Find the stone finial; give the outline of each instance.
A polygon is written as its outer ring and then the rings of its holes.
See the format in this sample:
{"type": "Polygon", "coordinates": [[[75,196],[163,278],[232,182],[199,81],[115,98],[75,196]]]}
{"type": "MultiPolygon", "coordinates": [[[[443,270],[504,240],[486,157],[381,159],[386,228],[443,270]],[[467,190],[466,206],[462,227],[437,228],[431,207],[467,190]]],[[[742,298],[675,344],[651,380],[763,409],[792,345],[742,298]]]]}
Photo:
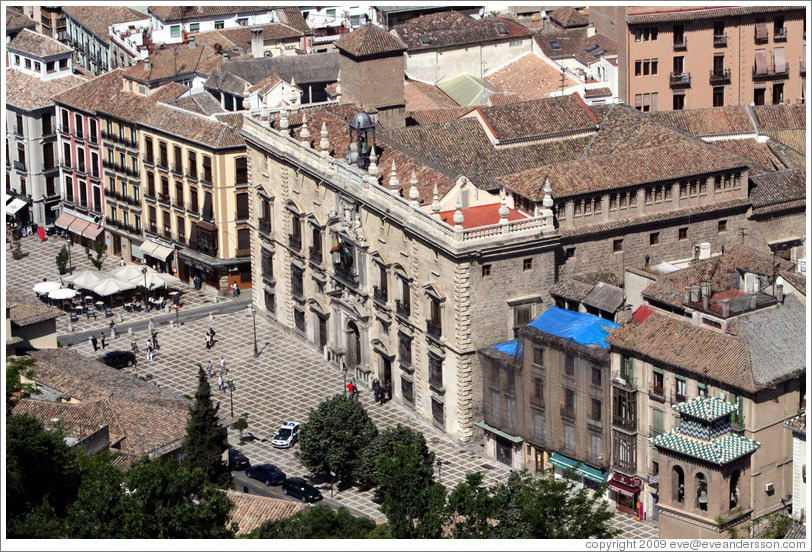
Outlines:
{"type": "Polygon", "coordinates": [[[501,205],[498,211],[500,218],[499,224],[507,224],[508,222],[509,209],[507,205],[507,201],[506,194],[503,187],[500,193],[501,201],[501,205]]]}
{"type": "Polygon", "coordinates": [[[262,121],[268,121],[270,116],[270,113],[267,104],[263,104],[263,105],[260,111],[260,117],[262,121]]]}
{"type": "Polygon", "coordinates": [[[396,169],[396,164],[393,159],[388,183],[390,190],[394,192],[399,189],[400,185],[399,180],[397,176],[396,169]]]}
{"type": "Polygon", "coordinates": [[[283,134],[289,134],[289,111],[284,107],[281,111],[279,125],[280,129],[283,134]]]}
{"type": "Polygon", "coordinates": [[[371,177],[375,177],[377,182],[377,176],[379,172],[377,164],[377,157],[374,146],[370,153],[370,164],[368,168],[368,173],[371,177]]]}
{"type": "Polygon", "coordinates": [[[435,183],[433,191],[433,201],[431,205],[431,208],[433,216],[440,218],[439,214],[441,209],[439,198],[439,193],[437,184],[435,183]]]}
{"type": "Polygon", "coordinates": [[[409,191],[410,205],[415,208],[419,208],[419,196],[418,181],[414,171],[410,180],[410,187],[409,191]]]}
{"type": "Polygon", "coordinates": [[[300,100],[300,95],[297,91],[295,81],[295,77],[292,77],[290,83],[290,100],[292,104],[298,104],[300,100]]]}
{"type": "Polygon", "coordinates": [[[310,141],[311,135],[307,126],[306,114],[303,114],[302,119],[302,125],[300,131],[300,141],[303,146],[310,146],[310,141]]]}
{"type": "Polygon", "coordinates": [[[249,110],[251,107],[251,102],[250,97],[245,97],[242,101],[242,106],[244,110],[249,110]]]}
{"type": "Polygon", "coordinates": [[[542,206],[546,209],[551,209],[553,205],[553,200],[551,196],[552,191],[549,179],[549,177],[546,177],[543,189],[543,194],[542,206]]]}
{"type": "Polygon", "coordinates": [[[335,96],[336,100],[340,100],[341,94],[341,80],[340,69],[337,75],[336,87],[336,91],[335,96]]]}
{"type": "Polygon", "coordinates": [[[328,156],[329,154],[330,146],[328,136],[328,131],[326,126],[326,122],[323,122],[320,133],[321,138],[320,142],[319,147],[323,156],[328,156]]]}
{"type": "Polygon", "coordinates": [[[455,212],[453,216],[453,220],[455,224],[454,229],[455,231],[459,232],[463,230],[463,226],[464,218],[462,212],[462,207],[460,199],[458,198],[455,204],[455,212]]]}

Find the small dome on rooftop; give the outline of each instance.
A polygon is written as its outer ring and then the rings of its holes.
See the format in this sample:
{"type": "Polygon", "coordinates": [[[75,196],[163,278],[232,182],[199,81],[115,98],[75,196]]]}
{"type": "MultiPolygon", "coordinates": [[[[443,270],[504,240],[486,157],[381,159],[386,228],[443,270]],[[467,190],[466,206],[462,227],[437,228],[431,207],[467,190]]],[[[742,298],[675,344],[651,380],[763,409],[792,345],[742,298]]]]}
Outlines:
{"type": "Polygon", "coordinates": [[[363,129],[373,128],[375,124],[368,113],[362,109],[353,117],[349,123],[349,126],[353,128],[358,130],[363,129]]]}

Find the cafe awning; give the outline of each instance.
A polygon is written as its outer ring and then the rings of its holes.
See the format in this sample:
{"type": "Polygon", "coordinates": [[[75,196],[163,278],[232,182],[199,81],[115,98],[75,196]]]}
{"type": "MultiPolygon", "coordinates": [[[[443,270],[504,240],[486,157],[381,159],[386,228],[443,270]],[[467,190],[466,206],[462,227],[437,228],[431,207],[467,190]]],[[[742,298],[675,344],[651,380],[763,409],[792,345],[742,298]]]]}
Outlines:
{"type": "Polygon", "coordinates": [[[554,453],[550,458],[550,463],[565,470],[572,470],[578,475],[599,483],[604,483],[608,477],[608,473],[590,467],[576,460],[571,459],[557,453],[554,453]]]}
{"type": "Polygon", "coordinates": [[[141,252],[145,255],[147,255],[157,259],[166,260],[168,256],[174,252],[174,249],[162,245],[150,240],[145,240],[140,247],[141,252]]]}
{"type": "Polygon", "coordinates": [[[85,228],[91,223],[83,219],[76,217],[71,223],[68,229],[71,232],[81,236],[85,228]]]}
{"type": "Polygon", "coordinates": [[[609,481],[609,488],[614,491],[629,497],[632,497],[641,490],[639,487],[635,487],[629,486],[613,478],[613,479],[609,481]]]}
{"type": "Polygon", "coordinates": [[[7,215],[13,216],[23,207],[27,205],[25,201],[19,198],[14,198],[6,207],[7,211],[7,215]]]}
{"type": "Polygon", "coordinates": [[[68,229],[70,225],[76,218],[76,217],[67,213],[61,213],[56,220],[54,224],[58,227],[64,229],[68,229]]]}
{"type": "Polygon", "coordinates": [[[522,443],[524,440],[520,437],[514,436],[502,431],[487,424],[483,421],[477,421],[472,425],[479,427],[488,432],[496,435],[517,444],[522,443]]]}
{"type": "Polygon", "coordinates": [[[103,230],[103,227],[93,223],[89,223],[89,224],[82,232],[82,236],[90,239],[94,241],[103,230]]]}

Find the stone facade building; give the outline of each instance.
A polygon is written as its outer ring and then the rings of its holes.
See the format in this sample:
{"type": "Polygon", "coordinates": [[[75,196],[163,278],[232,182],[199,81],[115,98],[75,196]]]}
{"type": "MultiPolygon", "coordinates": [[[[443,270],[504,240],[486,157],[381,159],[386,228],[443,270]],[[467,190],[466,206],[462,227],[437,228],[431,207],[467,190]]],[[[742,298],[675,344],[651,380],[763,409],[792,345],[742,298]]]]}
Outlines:
{"type": "Polygon", "coordinates": [[[147,16],[126,6],[66,6],[61,9],[66,18],[67,26],[63,42],[74,48],[76,65],[84,68],[97,76],[117,67],[127,67],[142,56],[139,48],[142,44],[140,37],[136,44],[129,38],[129,34],[140,35],[142,30],[147,28],[149,21],[147,16]]]}

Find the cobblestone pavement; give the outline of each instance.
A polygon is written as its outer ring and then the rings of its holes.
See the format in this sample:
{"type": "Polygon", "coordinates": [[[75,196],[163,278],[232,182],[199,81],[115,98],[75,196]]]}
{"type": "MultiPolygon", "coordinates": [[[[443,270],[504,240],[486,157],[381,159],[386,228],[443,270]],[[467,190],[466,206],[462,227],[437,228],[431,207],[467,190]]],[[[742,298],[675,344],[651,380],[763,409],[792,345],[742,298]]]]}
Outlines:
{"type": "MultiPolygon", "coordinates": [[[[211,382],[215,400],[219,400],[221,412],[231,414],[231,394],[217,390],[220,357],[226,358],[227,378],[232,378],[236,388],[233,394],[233,413],[238,416],[248,412],[249,431],[259,438],[267,438],[268,442],[256,441],[239,446],[254,464],[267,462],[277,465],[289,476],[308,476],[293,455],[298,446],[288,450],[273,449],[269,441],[278,427],[285,421],[306,421],[310,409],[343,389],[343,374],[331,366],[309,345],[274,323],[257,317],[257,340],[260,350],[259,358],[253,358],[252,315],[244,312],[220,315],[186,322],[177,328],[161,327],[158,336],[161,347],[151,362],[146,360],[145,351],[146,334],[136,336],[140,350],[136,369],[139,376],[151,375],[154,383],[183,395],[193,396],[196,386],[197,365],[213,361],[215,374],[211,382]],[[217,342],[212,350],[205,349],[205,333],[210,326],[215,329],[217,342]]],[[[371,390],[362,390],[360,400],[379,430],[400,423],[422,431],[432,449],[442,464],[441,482],[450,488],[463,480],[465,474],[480,471],[485,474],[484,484],[501,483],[509,472],[507,468],[482,456],[482,445],[461,445],[420,419],[410,410],[393,402],[382,405],[374,403],[371,390]]],[[[352,488],[334,493],[334,501],[375,518],[383,518],[370,493],[352,488]]],[[[626,538],[656,538],[656,525],[635,521],[633,517],[618,513],[614,522],[626,538]]],[[[89,343],[84,342],[73,347],[83,355],[96,356],[89,343]]],[[[108,348],[127,348],[126,336],[118,340],[108,340],[108,348]]],[[[330,495],[329,484],[316,482],[326,497],[330,495]]],[[[238,432],[230,431],[231,445],[237,445],[238,432]]]]}
{"type": "MultiPolygon", "coordinates": [[[[6,273],[8,289],[20,294],[35,297],[33,286],[45,277],[53,281],[58,279],[55,258],[59,250],[67,241],[55,235],[41,241],[35,237],[21,238],[22,251],[27,254],[23,259],[15,260],[11,258],[10,252],[7,252],[8,269],[6,273]]],[[[96,319],[89,319],[85,316],[80,316],[78,322],[73,323],[73,332],[79,332],[89,330],[104,330],[109,329],[110,320],[114,320],[119,325],[139,320],[144,320],[168,312],[155,310],[127,313],[121,306],[111,308],[115,316],[106,319],[104,312],[99,313],[96,319]]],[[[181,282],[172,288],[181,292],[181,308],[200,306],[230,300],[222,297],[215,300],[215,291],[195,290],[193,286],[181,282]]],[[[71,258],[75,273],[87,269],[96,270],[85,253],[84,248],[74,245],[71,249],[71,258]]],[[[69,333],[68,325],[69,319],[68,315],[57,318],[57,334],[69,333]]],[[[108,272],[118,267],[118,257],[108,257],[101,271],[108,272]]],[[[127,298],[135,290],[122,294],[127,298]]]]}

